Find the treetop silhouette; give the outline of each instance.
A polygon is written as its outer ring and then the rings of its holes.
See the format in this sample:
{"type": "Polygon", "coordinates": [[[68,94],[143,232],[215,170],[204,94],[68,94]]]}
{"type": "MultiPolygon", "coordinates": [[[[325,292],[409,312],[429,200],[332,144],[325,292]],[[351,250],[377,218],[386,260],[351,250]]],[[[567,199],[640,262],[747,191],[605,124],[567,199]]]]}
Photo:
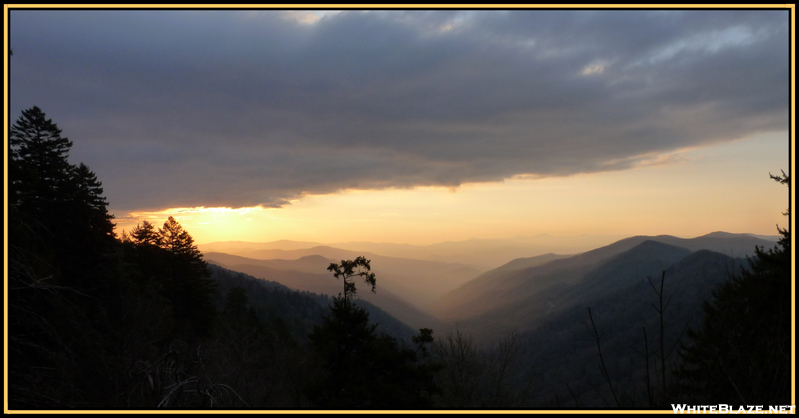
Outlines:
{"type": "MultiPolygon", "coordinates": [[[[375,273],[371,272],[370,260],[360,256],[353,260],[342,260],[340,264],[331,263],[328,269],[337,278],[341,277],[344,282],[344,293],[334,298],[329,315],[324,317],[321,325],[315,325],[309,336],[312,345],[323,365],[324,372],[306,388],[308,397],[319,406],[345,409],[362,408],[420,408],[431,404],[430,396],[438,391],[432,376],[433,366],[417,363],[416,351],[400,347],[396,340],[386,335],[375,333],[377,324],[370,324],[368,312],[363,308],[355,305],[352,300],[356,295],[356,287],[352,279],[360,275],[375,293],[376,282],[375,273]]],[[[423,345],[432,341],[432,330],[424,328],[413,341],[424,352],[423,345]]]]}
{"type": "MultiPolygon", "coordinates": [[[[781,238],[773,249],[755,248],[755,257],[748,257],[749,267],[736,276],[718,286],[713,292],[713,298],[703,305],[706,316],[701,328],[687,331],[691,340],[682,353],[683,364],[679,371],[681,390],[691,401],[712,403],[717,401],[742,404],[787,405],[791,400],[791,297],[791,248],[790,229],[777,226],[781,238]]],[[[790,186],[790,177],[783,171],[781,176],[769,175],[774,181],[790,186]]]]}
{"type": "Polygon", "coordinates": [[[357,276],[363,277],[365,282],[371,285],[371,291],[376,294],[376,282],[375,273],[371,273],[370,261],[363,256],[359,256],[354,260],[341,260],[341,264],[331,263],[327,269],[332,272],[337,279],[341,277],[344,283],[344,292],[343,297],[345,301],[349,301],[357,295],[355,284],[351,279],[357,276]]]}

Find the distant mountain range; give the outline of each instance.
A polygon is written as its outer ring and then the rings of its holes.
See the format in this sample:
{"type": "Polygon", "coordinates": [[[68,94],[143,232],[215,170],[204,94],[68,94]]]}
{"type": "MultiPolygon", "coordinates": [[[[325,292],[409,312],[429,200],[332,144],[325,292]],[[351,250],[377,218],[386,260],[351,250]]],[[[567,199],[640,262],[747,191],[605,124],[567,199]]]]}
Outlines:
{"type": "MultiPolygon", "coordinates": [[[[262,279],[276,282],[295,290],[305,291],[332,296],[336,296],[343,291],[343,283],[326,270],[332,260],[318,255],[306,256],[296,260],[258,260],[221,253],[207,253],[203,255],[207,262],[232,270],[250,275],[262,279]]],[[[377,278],[376,293],[372,293],[369,287],[361,281],[355,281],[358,298],[379,307],[414,329],[440,327],[442,322],[411,304],[393,292],[392,289],[403,289],[401,284],[392,287],[392,281],[377,268],[373,260],[373,268],[376,272],[377,278]]]]}
{"type": "MultiPolygon", "coordinates": [[[[535,265],[540,259],[515,260],[498,268],[484,273],[460,287],[449,292],[434,303],[433,314],[449,321],[461,321],[487,314],[503,324],[509,322],[503,315],[527,315],[527,324],[541,313],[532,314],[533,305],[530,298],[540,297],[541,292],[553,287],[559,288],[578,284],[601,268],[610,269],[602,264],[646,241],[657,242],[682,249],[685,255],[693,251],[709,250],[733,257],[743,257],[753,254],[755,246],[773,247],[776,243],[746,234],[733,234],[718,232],[695,238],[687,239],[665,235],[657,236],[637,236],[623,239],[609,245],[574,256],[554,259],[548,262],[535,265]],[[524,262],[533,264],[528,266],[524,262]]],[[[642,275],[659,273],[661,266],[676,261],[672,256],[661,260],[644,258],[646,262],[629,258],[622,262],[630,270],[641,264],[650,270],[639,271],[642,275]]],[[[502,326],[486,325],[485,328],[502,329],[502,326]]],[[[653,257],[663,255],[653,251],[653,257]]]]}
{"type": "Polygon", "coordinates": [[[246,243],[225,243],[225,247],[257,258],[207,251],[204,258],[211,263],[285,285],[289,288],[333,295],[340,293],[342,284],[325,269],[330,263],[363,255],[372,260],[372,269],[377,275],[377,294],[373,294],[363,285],[358,287],[360,297],[411,328],[432,327],[437,337],[444,336],[455,327],[485,345],[513,332],[518,336],[525,361],[532,366],[541,388],[535,404],[544,408],[570,405],[578,407],[606,407],[608,396],[597,367],[596,343],[587,328],[587,309],[591,308],[602,337],[603,350],[618,390],[631,400],[645,373],[644,363],[635,350],[641,353],[644,329],[652,339],[658,332],[658,317],[651,307],[658,299],[652,285],[658,285],[665,271],[664,297],[668,299],[664,336],[672,348],[685,326],[698,326],[703,316],[702,302],[709,299],[713,288],[748,265],[745,257],[752,255],[756,246],[773,248],[777,238],[716,232],[690,239],[666,235],[629,237],[580,253],[568,255],[547,252],[513,259],[491,270],[482,271],[474,264],[411,259],[325,246],[286,241],[260,244],[246,243]]]}
{"type": "MultiPolygon", "coordinates": [[[[599,370],[599,359],[596,342],[588,328],[589,320],[587,310],[591,308],[593,318],[601,339],[603,355],[617,393],[624,398],[627,405],[645,405],[646,361],[643,354],[646,350],[644,333],[648,335],[649,353],[653,355],[659,342],[659,316],[653,307],[658,305],[657,294],[646,278],[650,277],[653,285],[659,289],[661,277],[665,278],[663,290],[666,307],[664,311],[664,347],[669,355],[668,364],[675,364],[679,358],[678,344],[686,326],[699,328],[704,317],[702,302],[710,299],[713,288],[747,265],[745,260],[702,249],[687,254],[683,249],[652,241],[647,241],[591,271],[579,285],[543,296],[539,299],[568,298],[569,302],[538,318],[533,327],[521,333],[521,339],[542,388],[548,389],[538,393],[537,405],[543,407],[615,407],[612,396],[599,370]],[[630,266],[637,261],[653,265],[646,277],[647,266],[630,266]]],[[[650,367],[655,364],[652,356],[650,367]]]]}
{"type": "Polygon", "coordinates": [[[204,252],[220,252],[255,258],[297,258],[310,254],[306,252],[289,253],[281,252],[258,252],[265,250],[305,250],[316,247],[329,247],[361,253],[367,253],[400,258],[432,261],[468,265],[482,272],[499,266],[517,258],[536,256],[548,253],[573,254],[590,250],[620,240],[623,236],[600,235],[556,236],[543,234],[529,237],[522,236],[500,239],[472,239],[461,241],[450,241],[427,245],[362,242],[320,243],[283,240],[263,243],[234,241],[200,244],[199,248],[204,252]]]}
{"type": "MultiPolygon", "coordinates": [[[[205,252],[206,259],[216,260],[223,265],[231,266],[240,265],[256,265],[275,270],[284,270],[321,275],[313,288],[305,287],[301,289],[319,292],[330,292],[334,295],[341,291],[341,287],[327,270],[331,262],[338,263],[342,260],[364,256],[371,261],[371,269],[377,275],[378,291],[384,290],[408,301],[419,309],[428,309],[430,303],[440,296],[477,276],[483,271],[468,265],[425,260],[407,259],[341,249],[325,246],[317,246],[312,248],[291,250],[269,249],[243,251],[236,255],[214,252],[205,252]]],[[[313,281],[308,277],[303,277],[302,283],[313,281]]]]}
{"type": "MultiPolygon", "coordinates": [[[[295,340],[306,341],[314,325],[321,324],[323,316],[329,315],[332,302],[330,296],[307,292],[301,292],[276,282],[257,278],[240,272],[229,270],[216,265],[210,264],[213,279],[217,286],[216,303],[219,309],[223,309],[226,296],[232,287],[239,287],[245,290],[249,304],[264,323],[269,323],[278,317],[288,328],[295,340]]],[[[376,306],[362,299],[356,301],[356,304],[366,309],[370,316],[370,322],[377,325],[377,331],[409,343],[412,336],[419,333],[376,306]]]]}
{"type": "MultiPolygon", "coordinates": [[[[290,259],[313,254],[305,253],[256,253],[261,250],[305,250],[316,247],[329,247],[361,253],[377,254],[399,258],[434,261],[468,265],[482,272],[495,268],[517,258],[527,258],[549,253],[562,254],[576,254],[611,244],[626,237],[618,235],[594,235],[556,236],[541,234],[534,236],[520,236],[498,239],[472,239],[460,241],[449,241],[426,245],[419,245],[388,243],[358,242],[323,243],[315,242],[283,240],[268,242],[249,242],[237,241],[215,242],[197,245],[204,252],[220,252],[254,258],[277,258],[290,259]]],[[[727,235],[756,237],[768,241],[776,242],[778,236],[766,236],[746,234],[731,234],[723,232],[714,232],[704,237],[722,237],[727,235]]]]}
{"type": "MultiPolygon", "coordinates": [[[[497,333],[508,327],[502,324],[521,323],[530,328],[536,318],[552,309],[537,305],[531,300],[549,288],[569,286],[583,281],[590,274],[596,274],[600,264],[646,241],[652,241],[680,248],[688,252],[706,249],[733,257],[744,257],[752,254],[755,246],[773,247],[776,237],[765,239],[748,234],[714,233],[689,239],[666,235],[629,237],[576,255],[545,253],[529,257],[516,258],[492,270],[483,272],[475,265],[405,258],[320,245],[312,242],[278,241],[263,243],[229,242],[203,245],[206,260],[224,267],[281,283],[293,289],[331,295],[339,294],[342,285],[326,270],[330,263],[363,255],[372,260],[371,266],[378,279],[378,293],[373,295],[364,288],[359,292],[360,297],[370,301],[413,327],[440,324],[436,318],[465,325],[472,322],[497,333]],[[208,251],[209,248],[224,248],[237,254],[208,251]],[[526,319],[517,321],[508,320],[517,317],[526,319]]],[[[404,253],[433,249],[453,251],[459,248],[471,251],[483,245],[496,249],[508,243],[538,245],[546,241],[559,246],[574,245],[573,236],[566,239],[542,235],[535,237],[519,237],[502,240],[472,240],[421,246],[397,244],[351,243],[345,245],[388,249],[401,249],[404,253]]],[[[662,263],[649,263],[650,273],[657,273],[662,263]]],[[[549,299],[547,306],[557,302],[549,299]]],[[[673,262],[672,257],[662,262],[673,262]]]]}

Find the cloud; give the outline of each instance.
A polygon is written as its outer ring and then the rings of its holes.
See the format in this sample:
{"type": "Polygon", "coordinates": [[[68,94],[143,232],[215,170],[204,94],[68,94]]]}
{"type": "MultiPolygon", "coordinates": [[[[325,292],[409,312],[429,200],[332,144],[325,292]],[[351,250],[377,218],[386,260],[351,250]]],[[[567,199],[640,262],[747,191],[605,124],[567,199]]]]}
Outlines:
{"type": "Polygon", "coordinates": [[[27,107],[40,106],[75,143],[71,159],[89,164],[103,182],[112,207],[133,210],[199,206],[218,207],[280,206],[303,194],[330,193],[338,190],[440,185],[452,187],[469,182],[497,181],[516,176],[540,177],[625,169],[647,164],[680,149],[739,139],[762,132],[788,129],[789,55],[788,11],[344,11],[336,14],[305,11],[61,11],[11,10],[11,120],[27,107]]]}

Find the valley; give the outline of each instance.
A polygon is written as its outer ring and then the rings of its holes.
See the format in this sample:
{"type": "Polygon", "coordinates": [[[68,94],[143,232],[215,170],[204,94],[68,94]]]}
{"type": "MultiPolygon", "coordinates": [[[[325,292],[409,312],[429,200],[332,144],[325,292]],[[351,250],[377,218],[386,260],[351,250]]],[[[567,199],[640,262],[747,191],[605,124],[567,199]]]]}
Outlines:
{"type": "MultiPolygon", "coordinates": [[[[363,255],[369,259],[379,282],[377,294],[363,291],[357,295],[386,309],[413,326],[422,325],[416,320],[467,325],[478,335],[483,335],[481,329],[494,330],[488,334],[506,332],[518,326],[526,329],[543,317],[573,304],[598,298],[633,280],[644,280],[648,275],[653,277],[693,252],[706,250],[735,259],[753,255],[755,246],[772,247],[778,238],[716,232],[693,238],[682,238],[666,235],[629,237],[582,252],[573,251],[585,247],[577,237],[516,237],[514,242],[527,242],[527,250],[532,256],[513,258],[499,265],[488,266],[431,260],[431,248],[453,254],[461,247],[477,251],[478,240],[422,246],[363,243],[342,245],[350,248],[381,249],[405,248],[402,254],[428,255],[427,259],[407,258],[310,242],[280,241],[266,243],[220,242],[198,245],[209,263],[280,283],[292,289],[334,296],[341,292],[341,285],[326,270],[330,263],[363,255]],[[569,254],[553,253],[559,249],[573,252],[569,254]],[[547,240],[553,247],[541,247],[547,240]]],[[[482,244],[489,248],[500,248],[511,240],[483,240],[482,244]]],[[[600,242],[610,237],[593,237],[585,242],[600,242]]],[[[710,280],[697,277],[696,281],[710,280]]]]}
{"type": "MultiPolygon", "coordinates": [[[[658,298],[657,287],[663,278],[663,293],[670,303],[662,315],[665,319],[664,339],[673,350],[683,340],[686,329],[699,327],[703,318],[702,303],[710,297],[712,289],[747,266],[746,257],[754,254],[755,247],[772,248],[778,238],[716,232],[693,238],[680,238],[668,235],[628,237],[587,251],[570,254],[546,253],[513,259],[489,269],[478,265],[397,257],[313,243],[282,241],[270,243],[213,243],[201,247],[231,252],[208,251],[204,256],[209,263],[258,278],[279,283],[291,289],[323,295],[335,295],[341,293],[341,283],[325,270],[329,264],[363,255],[371,260],[371,267],[377,278],[377,293],[359,289],[358,297],[411,329],[432,328],[439,339],[461,332],[483,348],[511,335],[518,339],[522,368],[538,386],[531,401],[535,405],[551,407],[574,406],[614,406],[597,364],[597,345],[588,328],[588,309],[601,332],[614,383],[629,405],[641,403],[640,382],[644,379],[643,334],[657,335],[659,315],[651,309],[658,298]]],[[[552,248],[536,247],[529,252],[535,254],[552,248]]],[[[677,354],[672,354],[668,360],[670,365],[676,364],[677,354]]],[[[449,252],[466,244],[449,244],[449,252]]],[[[380,248],[364,243],[363,248],[380,248]]]]}

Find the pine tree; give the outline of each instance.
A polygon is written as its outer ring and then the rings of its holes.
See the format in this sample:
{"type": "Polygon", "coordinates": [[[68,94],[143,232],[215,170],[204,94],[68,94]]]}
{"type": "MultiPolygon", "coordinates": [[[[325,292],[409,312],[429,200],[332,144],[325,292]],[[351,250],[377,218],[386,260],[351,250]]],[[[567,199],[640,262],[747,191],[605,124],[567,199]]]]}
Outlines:
{"type": "Polygon", "coordinates": [[[176,221],[174,217],[170,216],[163,226],[158,231],[160,247],[168,251],[174,256],[185,262],[188,269],[199,277],[210,277],[210,273],[201,253],[195,244],[193,239],[189,233],[176,221]]]}
{"type": "MultiPolygon", "coordinates": [[[[781,237],[776,247],[768,250],[756,246],[755,256],[749,259],[750,267],[714,290],[712,301],[704,305],[706,316],[702,328],[688,333],[692,343],[685,347],[682,355],[683,361],[679,374],[683,399],[678,400],[709,404],[789,405],[791,401],[791,252],[790,230],[777,227],[781,237]]],[[[783,184],[789,184],[789,178],[784,172],[782,177],[771,177],[783,184]]]]}
{"type": "Polygon", "coordinates": [[[103,337],[109,334],[112,301],[119,292],[118,282],[112,272],[116,270],[114,228],[100,184],[95,175],[83,164],[77,167],[68,162],[72,142],[61,136],[61,131],[37,106],[24,111],[11,128],[9,136],[9,274],[8,281],[9,351],[11,367],[10,398],[21,405],[67,407],[102,401],[108,394],[110,376],[104,373],[109,365],[111,343],[103,337]]]}
{"type": "Polygon", "coordinates": [[[72,170],[72,180],[76,189],[73,199],[78,204],[76,216],[85,219],[88,227],[97,239],[104,240],[115,239],[116,235],[114,231],[115,224],[111,222],[115,217],[108,212],[108,201],[103,195],[102,183],[98,179],[95,173],[88,168],[84,163],[81,163],[72,170]]]}
{"type": "Polygon", "coordinates": [[[108,202],[103,195],[102,185],[95,174],[85,164],[81,163],[77,166],[71,166],[68,181],[65,185],[66,199],[59,203],[58,223],[51,227],[57,238],[54,242],[58,245],[58,249],[62,273],[69,278],[68,283],[80,286],[85,289],[98,289],[109,284],[105,277],[108,273],[102,266],[108,265],[111,258],[115,257],[117,245],[114,220],[114,216],[107,211],[108,202]]]}
{"type": "Polygon", "coordinates": [[[210,332],[212,323],[216,315],[212,297],[215,291],[215,282],[210,279],[211,273],[192,237],[171,215],[158,231],[159,243],[162,250],[166,251],[167,262],[164,269],[165,277],[164,287],[168,295],[172,299],[179,320],[188,321],[193,332],[197,335],[206,335],[210,332]]]}
{"type": "Polygon", "coordinates": [[[130,241],[138,247],[160,247],[161,243],[161,235],[156,230],[154,225],[146,220],[144,220],[139,224],[138,224],[132,229],[128,235],[130,241]]]}
{"type": "MultiPolygon", "coordinates": [[[[20,221],[25,221],[28,228],[34,228],[40,238],[40,242],[28,243],[37,247],[28,249],[37,252],[55,268],[60,284],[85,286],[88,282],[98,281],[96,267],[112,250],[115,238],[113,216],[108,213],[106,200],[100,183],[95,174],[82,162],[78,167],[69,163],[68,159],[72,141],[61,136],[62,130],[36,106],[24,111],[12,127],[9,138],[10,152],[10,204],[20,221]]],[[[13,234],[10,238],[13,244],[26,245],[20,240],[25,237],[13,234]]]]}
{"type": "Polygon", "coordinates": [[[48,226],[56,221],[57,204],[68,199],[67,191],[72,167],[67,160],[72,143],[69,139],[61,137],[61,131],[38,107],[22,111],[22,116],[11,127],[9,138],[11,169],[9,175],[10,203],[18,206],[19,210],[38,218],[48,226]]]}
{"type": "Polygon", "coordinates": [[[56,233],[60,212],[69,196],[66,190],[69,183],[69,174],[71,167],[68,161],[68,154],[73,142],[61,137],[61,131],[37,106],[24,111],[11,128],[9,136],[9,172],[8,187],[9,227],[8,240],[10,253],[16,256],[12,262],[25,260],[26,269],[33,280],[37,277],[50,279],[49,284],[57,284],[60,278],[56,239],[60,238],[56,233]]]}
{"type": "MultiPolygon", "coordinates": [[[[320,357],[324,365],[324,373],[307,388],[308,397],[320,407],[351,409],[356,408],[422,408],[431,405],[431,395],[437,391],[432,374],[434,367],[417,363],[416,351],[406,348],[401,348],[396,340],[386,335],[380,335],[375,332],[377,324],[370,324],[368,312],[354,303],[357,288],[350,279],[356,276],[363,277],[366,283],[371,285],[374,293],[376,284],[375,274],[370,272],[370,262],[363,257],[359,257],[354,260],[342,260],[341,264],[332,263],[328,268],[336,278],[344,278],[344,293],[334,298],[329,315],[324,317],[321,325],[315,326],[309,337],[313,348],[320,357]]],[[[421,346],[432,341],[432,331],[424,328],[414,341],[421,346]]]]}
{"type": "Polygon", "coordinates": [[[214,281],[210,279],[211,273],[192,237],[171,215],[158,231],[153,224],[144,220],[130,231],[129,239],[134,251],[128,258],[134,263],[141,274],[140,285],[154,285],[161,289],[161,294],[170,301],[175,313],[175,319],[178,323],[177,329],[185,333],[184,337],[190,338],[207,335],[211,329],[212,323],[217,314],[212,297],[216,290],[214,281]]]}

